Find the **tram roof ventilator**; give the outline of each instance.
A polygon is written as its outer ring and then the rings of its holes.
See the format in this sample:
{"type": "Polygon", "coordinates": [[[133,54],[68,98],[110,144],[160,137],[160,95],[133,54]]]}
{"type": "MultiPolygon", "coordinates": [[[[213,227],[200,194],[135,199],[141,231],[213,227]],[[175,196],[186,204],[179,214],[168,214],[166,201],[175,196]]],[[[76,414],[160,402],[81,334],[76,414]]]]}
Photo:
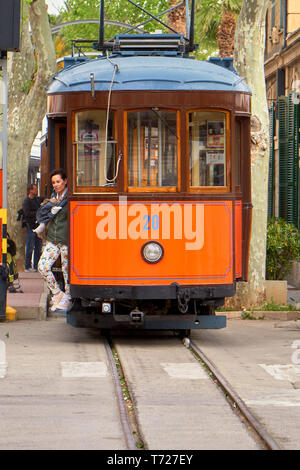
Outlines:
{"type": "Polygon", "coordinates": [[[172,56],[181,55],[179,56],[188,55],[188,51],[186,49],[185,39],[183,34],[158,34],[152,33],[143,35],[137,34],[120,34],[115,36],[112,48],[113,53],[121,55],[164,55],[172,56]]]}

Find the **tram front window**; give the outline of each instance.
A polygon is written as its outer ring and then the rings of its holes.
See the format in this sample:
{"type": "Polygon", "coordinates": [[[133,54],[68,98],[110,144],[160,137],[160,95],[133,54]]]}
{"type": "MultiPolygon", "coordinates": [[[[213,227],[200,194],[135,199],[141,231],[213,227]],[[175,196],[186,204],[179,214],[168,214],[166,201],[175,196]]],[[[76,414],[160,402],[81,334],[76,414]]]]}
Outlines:
{"type": "Polygon", "coordinates": [[[225,112],[205,111],[200,112],[193,112],[189,114],[189,139],[190,161],[190,187],[199,187],[226,186],[226,118],[225,112]]]}
{"type": "Polygon", "coordinates": [[[76,113],[75,118],[75,140],[74,144],[76,149],[76,175],[77,187],[88,187],[107,186],[113,184],[116,168],[116,142],[114,139],[115,132],[114,117],[114,113],[110,112],[108,121],[106,110],[90,110],[76,113]]]}
{"type": "Polygon", "coordinates": [[[177,187],[177,155],[179,143],[177,128],[177,112],[169,111],[164,111],[154,108],[153,109],[140,111],[128,112],[127,120],[128,128],[127,136],[128,154],[128,186],[133,187],[177,187]]]}

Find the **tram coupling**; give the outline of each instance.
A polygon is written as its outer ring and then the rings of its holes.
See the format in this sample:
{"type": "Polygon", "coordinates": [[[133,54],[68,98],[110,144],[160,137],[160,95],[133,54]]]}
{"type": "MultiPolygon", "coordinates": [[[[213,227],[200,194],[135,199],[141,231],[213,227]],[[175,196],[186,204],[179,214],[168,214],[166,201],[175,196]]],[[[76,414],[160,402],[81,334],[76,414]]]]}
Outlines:
{"type": "Polygon", "coordinates": [[[140,311],[136,308],[135,309],[131,311],[129,315],[132,323],[137,324],[143,324],[144,322],[144,316],[145,316],[144,312],[140,311]]]}

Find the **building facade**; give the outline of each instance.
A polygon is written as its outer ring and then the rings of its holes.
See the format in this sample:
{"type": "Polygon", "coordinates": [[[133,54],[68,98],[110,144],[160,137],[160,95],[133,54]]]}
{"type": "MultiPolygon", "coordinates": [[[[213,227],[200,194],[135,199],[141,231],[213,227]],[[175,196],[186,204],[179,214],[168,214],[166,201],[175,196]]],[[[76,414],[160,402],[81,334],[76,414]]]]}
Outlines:
{"type": "Polygon", "coordinates": [[[265,73],[270,119],[270,160],[269,183],[269,216],[281,217],[300,228],[300,220],[299,161],[299,131],[300,123],[299,118],[300,96],[300,0],[271,0],[269,4],[266,21],[265,69],[265,73]]]}

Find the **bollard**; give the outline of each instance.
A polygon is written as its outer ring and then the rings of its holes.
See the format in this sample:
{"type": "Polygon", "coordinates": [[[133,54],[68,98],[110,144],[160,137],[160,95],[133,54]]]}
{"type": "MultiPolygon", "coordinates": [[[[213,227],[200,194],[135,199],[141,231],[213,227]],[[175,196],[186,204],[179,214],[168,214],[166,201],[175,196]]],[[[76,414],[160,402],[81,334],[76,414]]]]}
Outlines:
{"type": "Polygon", "coordinates": [[[7,289],[8,285],[7,281],[8,275],[8,271],[6,266],[0,266],[0,320],[5,320],[6,318],[6,309],[7,289]]]}

